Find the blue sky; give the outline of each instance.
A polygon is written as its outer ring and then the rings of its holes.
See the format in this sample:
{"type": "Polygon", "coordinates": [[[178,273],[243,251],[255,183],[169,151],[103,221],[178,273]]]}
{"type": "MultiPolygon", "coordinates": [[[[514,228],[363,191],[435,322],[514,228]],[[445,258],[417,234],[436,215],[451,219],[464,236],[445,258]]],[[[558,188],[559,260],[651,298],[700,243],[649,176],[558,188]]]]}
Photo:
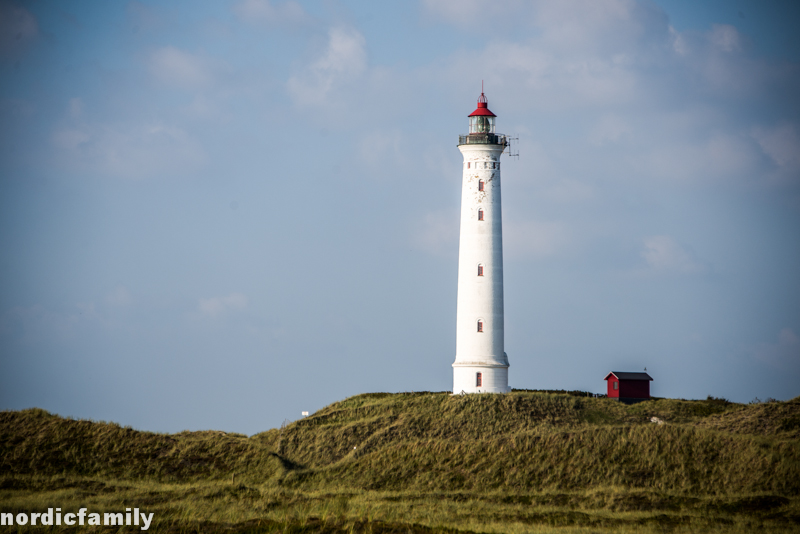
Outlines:
{"type": "Polygon", "coordinates": [[[649,370],[654,395],[679,398],[786,399],[800,395],[800,40],[793,28],[799,12],[794,2],[734,1],[521,1],[429,0],[397,2],[231,0],[226,2],[0,2],[0,409],[40,407],[65,416],[110,420],[148,430],[218,429],[252,434],[354,394],[372,391],[447,390],[452,386],[461,165],[456,144],[478,97],[482,80],[500,132],[519,135],[519,159],[506,159],[503,167],[506,342],[512,388],[604,390],[606,372],[649,370]]]}

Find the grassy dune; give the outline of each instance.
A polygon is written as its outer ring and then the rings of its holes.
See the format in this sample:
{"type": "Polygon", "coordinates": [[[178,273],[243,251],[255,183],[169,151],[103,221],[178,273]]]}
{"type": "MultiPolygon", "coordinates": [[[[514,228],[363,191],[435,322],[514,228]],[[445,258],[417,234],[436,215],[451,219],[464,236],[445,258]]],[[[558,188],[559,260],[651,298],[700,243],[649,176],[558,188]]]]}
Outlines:
{"type": "MultiPolygon", "coordinates": [[[[63,510],[118,511],[133,506],[155,514],[153,532],[520,532],[800,532],[800,399],[742,406],[719,399],[700,401],[658,399],[630,406],[579,394],[518,391],[507,395],[451,396],[445,393],[362,394],[331,405],[300,421],[250,437],[211,431],[167,435],[136,431],[116,424],[65,419],[37,409],[0,413],[0,512],[37,512],[58,506],[63,510]],[[654,415],[666,424],[650,423],[654,415]]],[[[41,527],[41,532],[70,531],[62,527],[41,527]]],[[[28,525],[19,532],[37,531],[28,525]]]]}

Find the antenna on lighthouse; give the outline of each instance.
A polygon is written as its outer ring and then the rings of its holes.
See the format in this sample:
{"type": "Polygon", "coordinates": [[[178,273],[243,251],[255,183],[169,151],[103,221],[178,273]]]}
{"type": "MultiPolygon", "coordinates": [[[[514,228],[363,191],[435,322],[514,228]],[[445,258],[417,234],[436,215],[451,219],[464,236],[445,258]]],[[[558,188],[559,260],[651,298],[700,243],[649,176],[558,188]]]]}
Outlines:
{"type": "Polygon", "coordinates": [[[513,136],[510,135],[506,136],[506,141],[507,153],[509,157],[514,158],[519,158],[519,151],[518,147],[519,139],[518,134],[514,134],[513,136]],[[517,146],[516,150],[512,148],[512,144],[516,144],[517,146]]]}

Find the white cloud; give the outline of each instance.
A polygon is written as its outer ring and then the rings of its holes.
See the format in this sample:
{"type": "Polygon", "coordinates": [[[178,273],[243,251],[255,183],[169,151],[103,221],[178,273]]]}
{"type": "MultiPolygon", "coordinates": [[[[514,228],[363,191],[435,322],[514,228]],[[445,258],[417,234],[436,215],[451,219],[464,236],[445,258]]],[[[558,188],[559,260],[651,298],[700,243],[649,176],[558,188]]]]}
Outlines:
{"type": "Polygon", "coordinates": [[[589,53],[595,55],[617,55],[624,50],[627,54],[635,53],[631,44],[646,41],[661,41],[669,35],[668,18],[662,10],[653,4],[632,0],[560,0],[556,2],[548,0],[511,0],[489,6],[483,0],[423,0],[427,16],[443,19],[461,28],[472,30],[490,25],[502,35],[504,27],[526,27],[537,31],[538,36],[528,41],[535,42],[537,48],[556,50],[568,55],[589,53]]]}
{"type": "MultiPolygon", "coordinates": [[[[531,29],[530,37],[523,40],[507,40],[501,36],[490,41],[482,51],[465,51],[457,53],[446,70],[446,74],[463,85],[464,72],[473,72],[491,81],[492,94],[514,103],[516,110],[533,109],[547,113],[560,112],[572,114],[580,110],[605,110],[609,116],[614,108],[633,108],[650,100],[665,89],[654,90],[646,85],[649,78],[641,71],[669,56],[672,41],[666,16],[660,11],[637,2],[620,0],[604,2],[585,1],[537,2],[526,3],[522,13],[507,13],[508,20],[531,29]]],[[[618,122],[626,117],[617,115],[618,122]]]]}
{"type": "Polygon", "coordinates": [[[134,302],[128,289],[123,285],[118,285],[104,295],[99,303],[89,300],[77,302],[71,307],[59,307],[36,305],[15,307],[0,314],[0,337],[14,338],[29,343],[35,343],[43,341],[64,341],[70,339],[78,339],[90,332],[97,332],[97,329],[135,329],[135,325],[127,320],[120,320],[120,314],[134,302]]]}
{"type": "Polygon", "coordinates": [[[405,162],[408,149],[403,147],[403,135],[398,131],[373,131],[363,137],[359,143],[359,154],[361,161],[373,167],[396,167],[405,162]]]}
{"type": "Polygon", "coordinates": [[[564,203],[579,203],[589,201],[595,197],[595,191],[588,183],[567,179],[562,179],[543,189],[540,193],[543,198],[553,202],[564,203]]]}
{"type": "Polygon", "coordinates": [[[132,302],[131,294],[125,286],[120,285],[116,287],[106,295],[106,302],[110,305],[116,307],[123,307],[128,305],[132,302]]]}
{"type": "Polygon", "coordinates": [[[726,100],[759,96],[773,84],[775,76],[783,76],[779,69],[775,69],[766,62],[755,61],[746,54],[745,39],[734,26],[716,24],[708,31],[702,33],[687,31],[680,35],[679,61],[670,65],[671,76],[693,88],[693,97],[702,96],[702,93],[714,95],[726,100]]]}
{"type": "Polygon", "coordinates": [[[662,235],[645,238],[642,255],[650,269],[657,272],[685,274],[702,272],[706,270],[705,266],[697,260],[692,252],[681,246],[670,236],[662,235]]]}
{"type": "Polygon", "coordinates": [[[298,23],[305,21],[308,17],[301,5],[294,1],[289,1],[277,4],[273,3],[268,0],[243,0],[234,5],[233,10],[242,20],[251,23],[272,26],[287,24],[298,23]]]}
{"type": "Polygon", "coordinates": [[[713,176],[726,177],[743,177],[747,174],[751,176],[756,169],[759,157],[757,149],[752,140],[742,135],[716,133],[710,135],[701,156],[708,164],[708,170],[713,176]]]}
{"type": "Polygon", "coordinates": [[[204,152],[185,130],[177,127],[161,123],[135,125],[83,125],[77,128],[60,129],[53,133],[53,142],[58,150],[58,158],[61,165],[72,170],[90,171],[109,176],[136,179],[158,176],[184,175],[201,167],[207,161],[204,152]]]}
{"type": "Polygon", "coordinates": [[[211,68],[208,60],[199,56],[181,50],[172,46],[166,46],[155,51],[150,55],[149,66],[152,73],[157,79],[167,84],[185,88],[197,88],[207,86],[213,79],[211,68]]]}
{"type": "Polygon", "coordinates": [[[663,113],[653,119],[650,126],[661,130],[654,136],[643,125],[640,136],[634,136],[637,146],[635,151],[627,151],[626,158],[630,165],[630,176],[650,178],[675,183],[714,183],[723,184],[727,187],[734,183],[750,183],[758,181],[766,174],[765,162],[758,145],[749,135],[718,131],[713,123],[714,117],[700,118],[680,125],[663,113]]]}
{"type": "Polygon", "coordinates": [[[215,317],[230,311],[239,310],[246,308],[248,304],[248,300],[245,295],[238,293],[233,293],[227,296],[204,299],[199,299],[198,304],[198,309],[202,314],[215,317]]]}
{"type": "Polygon", "coordinates": [[[15,307],[5,311],[0,317],[0,338],[21,340],[26,343],[35,343],[46,340],[63,340],[72,338],[82,318],[95,316],[92,304],[78,304],[75,310],[56,312],[47,309],[40,305],[15,307]]]}
{"type": "Polygon", "coordinates": [[[77,97],[75,97],[69,100],[69,114],[71,118],[76,119],[80,119],[83,113],[83,100],[77,97]]]}
{"type": "Polygon", "coordinates": [[[163,27],[165,22],[158,12],[156,8],[147,5],[137,0],[130,0],[126,6],[126,14],[133,33],[137,33],[141,31],[151,31],[163,27]]]}
{"type": "Polygon", "coordinates": [[[680,56],[685,56],[691,53],[690,45],[685,36],[670,26],[669,29],[669,33],[672,40],[672,47],[675,52],[680,56]]]}
{"type": "Polygon", "coordinates": [[[668,34],[668,20],[665,14],[654,5],[634,0],[571,0],[552,2],[546,0],[535,3],[536,9],[535,22],[543,31],[543,41],[563,51],[592,51],[606,56],[624,53],[639,55],[633,44],[641,45],[651,41],[662,41],[668,34]]]}
{"type": "Polygon", "coordinates": [[[82,119],[84,106],[80,99],[72,98],[69,103],[66,116],[70,118],[52,132],[51,141],[56,150],[56,163],[63,168],[75,171],[85,172],[89,171],[108,176],[127,178],[139,178],[181,175],[195,171],[206,163],[205,153],[191,135],[182,128],[162,122],[106,124],[88,122],[82,119]]]}
{"type": "Polygon", "coordinates": [[[711,31],[707,34],[709,41],[715,49],[725,52],[731,52],[740,50],[742,38],[736,28],[732,26],[724,24],[714,24],[711,31]]]}
{"type": "Polygon", "coordinates": [[[798,85],[798,72],[794,64],[770,62],[751,55],[745,35],[733,25],[718,24],[701,31],[679,32],[669,25],[668,15],[654,3],[629,0],[598,0],[532,1],[511,7],[505,3],[488,9],[480,2],[453,0],[424,0],[425,13],[459,26],[465,35],[484,22],[480,15],[484,10],[494,29],[482,49],[460,50],[427,74],[465,93],[465,72],[486,80],[490,102],[504,102],[521,119],[509,129],[508,122],[515,119],[505,110],[499,109],[498,128],[505,132],[518,131],[525,120],[532,128],[528,138],[545,140],[552,175],[583,180],[624,180],[646,185],[654,180],[673,183],[729,186],[796,182],[800,176],[800,146],[795,122],[788,116],[783,127],[752,124],[754,114],[743,111],[778,105],[767,98],[786,98],[798,85]],[[575,140],[574,132],[586,132],[584,146],[575,140]],[[519,32],[530,28],[523,38],[505,37],[519,32]],[[496,29],[504,24],[515,30],[506,32],[496,29]],[[577,167],[591,160],[592,169],[577,167]],[[569,147],[560,140],[569,137],[569,147]]]}
{"type": "Polygon", "coordinates": [[[632,127],[626,119],[614,114],[606,114],[595,125],[589,133],[589,139],[592,144],[600,146],[611,143],[616,143],[624,136],[632,132],[632,127]]]}
{"type": "Polygon", "coordinates": [[[781,369],[800,369],[800,338],[788,327],[782,329],[778,335],[777,343],[763,343],[753,348],[751,351],[755,358],[771,366],[781,369]]]}
{"type": "Polygon", "coordinates": [[[463,80],[464,73],[475,70],[474,65],[481,65],[481,75],[491,81],[494,91],[490,95],[502,92],[505,100],[513,102],[522,111],[531,108],[548,112],[563,110],[570,112],[577,110],[602,106],[613,106],[641,101],[644,95],[636,70],[622,58],[604,57],[593,53],[585,54],[574,54],[536,42],[524,43],[492,42],[478,56],[473,52],[459,54],[452,62],[448,74],[454,78],[463,80]]]}
{"type": "Polygon", "coordinates": [[[356,30],[340,28],[332,28],[329,33],[328,43],[322,55],[299,73],[289,78],[287,85],[288,92],[294,101],[300,105],[324,105],[328,100],[329,94],[336,88],[346,84],[355,82],[366,70],[366,54],[364,37],[356,30]]]}
{"type": "Polygon", "coordinates": [[[462,27],[473,27],[481,24],[485,24],[490,20],[496,20],[515,12],[522,16],[527,12],[525,2],[518,0],[509,0],[488,6],[484,0],[423,0],[422,4],[426,12],[426,17],[433,17],[442,19],[462,27]]]}
{"type": "Polygon", "coordinates": [[[20,57],[25,50],[39,35],[38,23],[33,14],[25,8],[2,2],[0,6],[0,57],[7,59],[15,59],[20,57]]]}
{"type": "Polygon", "coordinates": [[[456,211],[448,212],[440,211],[426,214],[421,220],[413,239],[413,244],[416,248],[435,255],[440,255],[445,251],[451,251],[454,244],[458,244],[459,220],[459,216],[456,211]]]}
{"type": "Polygon", "coordinates": [[[541,258],[555,255],[565,247],[569,241],[569,233],[562,223],[550,221],[523,221],[519,222],[506,222],[503,229],[504,237],[504,252],[510,257],[534,257],[541,258]]]}
{"type": "Polygon", "coordinates": [[[76,151],[81,145],[85,143],[90,139],[90,135],[80,129],[70,128],[66,128],[55,131],[53,135],[53,142],[57,148],[66,151],[76,151]]]}
{"type": "Polygon", "coordinates": [[[758,143],[764,153],[768,155],[776,167],[776,177],[778,181],[793,182],[800,182],[800,137],[794,124],[785,123],[779,126],[769,128],[755,127],[752,136],[758,143]]]}
{"type": "Polygon", "coordinates": [[[193,99],[190,104],[186,106],[183,110],[186,116],[193,119],[220,121],[230,119],[230,114],[222,110],[217,101],[202,94],[197,94],[193,99]]]}

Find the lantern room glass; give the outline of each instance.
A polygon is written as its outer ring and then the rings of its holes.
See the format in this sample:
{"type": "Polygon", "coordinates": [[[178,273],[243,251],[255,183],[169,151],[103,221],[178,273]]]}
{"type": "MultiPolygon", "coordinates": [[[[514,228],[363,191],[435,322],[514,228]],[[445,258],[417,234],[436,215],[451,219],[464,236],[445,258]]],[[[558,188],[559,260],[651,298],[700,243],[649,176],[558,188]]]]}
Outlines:
{"type": "Polygon", "coordinates": [[[469,132],[470,134],[477,133],[495,133],[495,117],[487,116],[470,116],[470,127],[469,132]]]}

